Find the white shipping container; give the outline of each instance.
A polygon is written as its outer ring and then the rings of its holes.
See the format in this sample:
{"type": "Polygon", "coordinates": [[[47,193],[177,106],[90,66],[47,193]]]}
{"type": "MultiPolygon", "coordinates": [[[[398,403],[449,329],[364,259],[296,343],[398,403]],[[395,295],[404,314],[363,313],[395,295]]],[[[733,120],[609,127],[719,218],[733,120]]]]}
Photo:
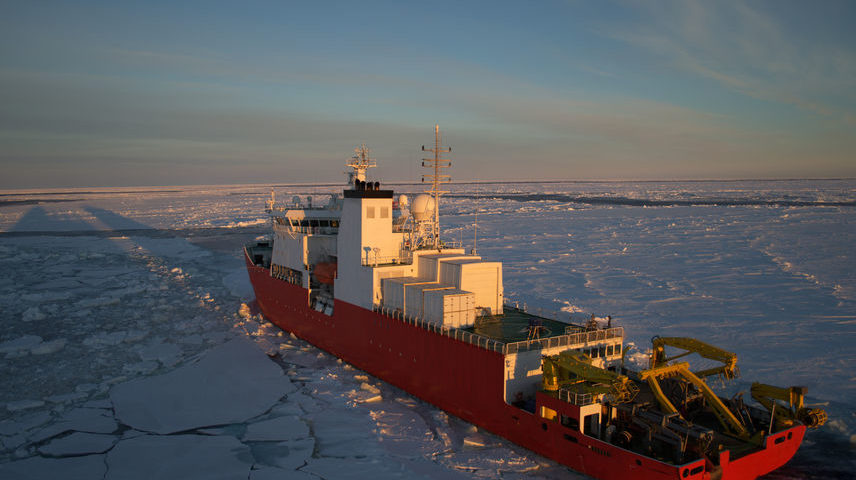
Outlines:
{"type": "Polygon", "coordinates": [[[469,259],[456,259],[440,264],[440,282],[451,285],[461,290],[474,292],[476,307],[481,307],[487,309],[493,314],[502,314],[502,296],[503,292],[502,279],[502,262],[485,262],[469,259]]]}
{"type": "Polygon", "coordinates": [[[405,308],[404,310],[407,315],[424,318],[424,293],[432,291],[453,289],[453,287],[441,284],[437,282],[420,282],[406,285],[404,289],[404,300],[405,308]]]}
{"type": "Polygon", "coordinates": [[[383,300],[383,305],[388,308],[404,310],[405,304],[405,286],[411,284],[425,282],[416,277],[395,277],[393,278],[386,278],[381,280],[383,300]]]}
{"type": "Polygon", "coordinates": [[[423,305],[425,319],[434,323],[454,327],[467,327],[475,323],[475,310],[474,295],[470,292],[451,288],[443,290],[425,290],[424,295],[423,305]]]}
{"type": "Polygon", "coordinates": [[[423,255],[419,257],[418,270],[418,276],[424,280],[439,281],[440,269],[442,264],[451,260],[466,259],[473,261],[477,261],[482,258],[478,256],[459,254],[432,254],[428,255],[423,255]]]}

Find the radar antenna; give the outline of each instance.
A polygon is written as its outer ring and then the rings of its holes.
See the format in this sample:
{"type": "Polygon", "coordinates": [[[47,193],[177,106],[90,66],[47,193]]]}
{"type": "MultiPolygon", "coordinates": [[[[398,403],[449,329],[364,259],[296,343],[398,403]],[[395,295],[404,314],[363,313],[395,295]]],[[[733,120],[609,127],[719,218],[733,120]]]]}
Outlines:
{"type": "Polygon", "coordinates": [[[430,152],[434,154],[434,158],[423,158],[422,162],[422,166],[428,168],[433,168],[433,174],[422,174],[422,182],[429,180],[431,183],[431,189],[425,191],[432,195],[434,200],[434,212],[432,228],[433,249],[440,249],[439,199],[441,195],[449,192],[440,190],[440,185],[451,181],[451,176],[446,174],[440,174],[441,168],[449,168],[452,161],[446,158],[442,158],[442,154],[451,152],[451,147],[447,147],[441,146],[441,135],[439,129],[439,125],[435,125],[435,142],[433,148],[426,148],[423,144],[422,151],[426,152],[430,152]]]}
{"type": "Polygon", "coordinates": [[[365,183],[366,177],[366,169],[378,166],[376,165],[375,159],[370,158],[370,150],[364,143],[362,145],[354,149],[354,155],[346,162],[346,167],[350,167],[354,170],[345,173],[348,175],[348,182],[352,187],[356,179],[365,183]]]}

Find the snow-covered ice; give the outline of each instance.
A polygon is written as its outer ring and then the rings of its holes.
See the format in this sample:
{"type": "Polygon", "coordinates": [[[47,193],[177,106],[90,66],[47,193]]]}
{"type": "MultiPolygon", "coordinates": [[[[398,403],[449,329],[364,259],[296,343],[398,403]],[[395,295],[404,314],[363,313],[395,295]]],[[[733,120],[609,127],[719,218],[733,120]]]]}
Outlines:
{"type": "Polygon", "coordinates": [[[279,400],[295,388],[277,365],[272,362],[248,340],[239,338],[207,351],[198,362],[189,364],[162,375],[146,377],[119,384],[111,388],[110,395],[117,417],[121,422],[138,430],[163,434],[179,432],[210,426],[244,422],[267,411],[279,400]]]}
{"type": "MultiPolygon", "coordinates": [[[[0,205],[0,310],[4,324],[0,345],[0,478],[250,478],[531,478],[576,479],[584,477],[448,415],[276,329],[257,314],[239,247],[268,230],[264,207],[270,186],[222,186],[6,192],[4,198],[29,202],[0,205]]],[[[831,416],[828,425],[809,435],[795,458],[770,478],[847,478],[856,467],[856,264],[856,181],[663,182],[597,182],[453,185],[442,205],[445,236],[471,245],[477,213],[479,252],[485,258],[504,261],[505,296],[535,309],[577,319],[611,315],[635,346],[627,360],[644,367],[652,335],[695,336],[738,353],[742,374],[732,390],[747,390],[752,379],[779,385],[807,385],[811,404],[822,405],[831,416]]],[[[320,202],[334,187],[276,188],[280,197],[313,196],[320,202]]],[[[417,186],[393,187],[400,193],[418,193],[417,186]]]]}
{"type": "Polygon", "coordinates": [[[54,457],[65,457],[103,453],[111,449],[119,439],[117,436],[110,435],[75,432],[67,436],[55,439],[44,445],[38,449],[41,454],[54,457]]]}
{"type": "Polygon", "coordinates": [[[253,461],[249,448],[233,437],[225,435],[221,436],[179,435],[162,436],[144,435],[119,442],[106,456],[108,471],[105,480],[149,480],[153,479],[196,480],[230,480],[248,477],[253,461]]]}

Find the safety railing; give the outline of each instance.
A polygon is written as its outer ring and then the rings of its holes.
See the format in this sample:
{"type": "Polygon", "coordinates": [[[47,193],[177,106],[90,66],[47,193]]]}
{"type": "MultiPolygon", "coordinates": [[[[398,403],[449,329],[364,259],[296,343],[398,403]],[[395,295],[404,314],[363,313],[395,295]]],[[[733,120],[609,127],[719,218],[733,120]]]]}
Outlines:
{"type": "Polygon", "coordinates": [[[511,343],[506,344],[506,353],[512,353],[566,346],[585,346],[586,344],[624,336],[623,327],[614,327],[614,328],[563,335],[540,339],[529,340],[511,343]]]}
{"type": "Polygon", "coordinates": [[[456,339],[485,349],[507,354],[565,346],[578,346],[583,347],[590,343],[624,336],[623,326],[614,328],[546,338],[509,343],[498,341],[488,337],[452,327],[440,325],[425,320],[419,317],[404,314],[401,310],[388,308],[383,306],[375,306],[374,311],[391,318],[401,320],[407,323],[441,335],[456,339]]]}
{"type": "Polygon", "coordinates": [[[404,322],[443,336],[451,338],[488,350],[504,353],[504,343],[487,337],[453,327],[441,325],[425,320],[419,317],[404,314],[401,310],[388,308],[381,306],[377,306],[373,309],[379,313],[391,318],[400,320],[404,322]]]}
{"type": "Polygon", "coordinates": [[[364,255],[361,260],[361,266],[368,266],[390,265],[401,264],[411,264],[413,259],[411,251],[403,251],[400,255],[385,256],[375,255],[372,251],[364,255]]]}
{"type": "Polygon", "coordinates": [[[581,406],[588,405],[594,403],[594,396],[589,393],[580,393],[565,389],[559,389],[559,399],[563,400],[574,405],[581,406]]]}

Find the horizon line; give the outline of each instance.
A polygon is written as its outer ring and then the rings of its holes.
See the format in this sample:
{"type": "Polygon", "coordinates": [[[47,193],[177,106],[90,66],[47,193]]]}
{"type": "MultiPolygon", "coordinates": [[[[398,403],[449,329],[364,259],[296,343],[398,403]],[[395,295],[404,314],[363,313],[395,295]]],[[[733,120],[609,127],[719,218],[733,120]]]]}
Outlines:
{"type": "MultiPolygon", "coordinates": [[[[250,182],[252,183],[198,184],[139,185],[63,186],[52,187],[46,186],[39,186],[0,188],[0,196],[22,195],[40,193],[49,193],[55,195],[66,193],[72,194],[93,193],[111,193],[95,191],[85,192],[80,189],[163,189],[183,187],[239,187],[243,186],[296,187],[322,187],[349,186],[347,182],[294,182],[290,183],[270,182],[250,182]],[[66,192],[58,192],[54,190],[69,190],[66,192]],[[37,192],[33,190],[47,190],[44,192],[37,192]],[[33,191],[25,193],[20,191],[33,191]]],[[[730,182],[751,182],[826,181],[854,181],[856,177],[819,177],[755,178],[746,178],[666,179],[586,179],[540,180],[536,179],[520,180],[464,180],[447,182],[451,185],[524,184],[600,183],[707,183],[730,182]]],[[[380,181],[381,185],[423,185],[426,183],[409,180],[398,180],[386,181],[374,180],[380,181]]],[[[138,193],[134,191],[121,191],[116,193],[138,193]]]]}

